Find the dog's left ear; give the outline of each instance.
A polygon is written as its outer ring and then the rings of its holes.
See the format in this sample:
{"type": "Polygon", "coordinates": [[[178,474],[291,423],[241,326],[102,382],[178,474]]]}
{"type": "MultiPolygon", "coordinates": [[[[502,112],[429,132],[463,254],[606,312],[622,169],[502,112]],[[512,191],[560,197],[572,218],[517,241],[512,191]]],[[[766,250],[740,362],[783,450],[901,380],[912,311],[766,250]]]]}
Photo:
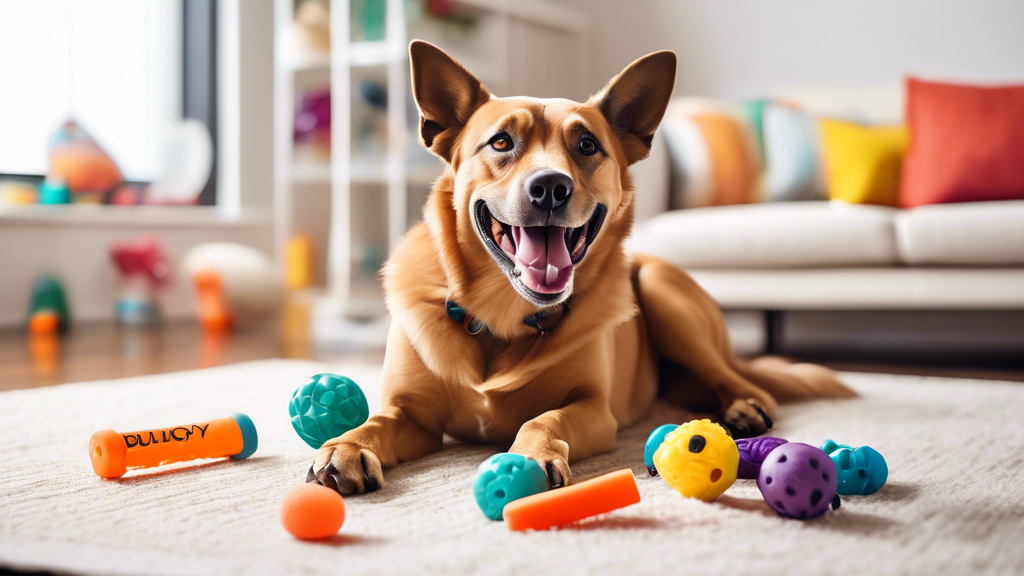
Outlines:
{"type": "Polygon", "coordinates": [[[490,94],[480,81],[440,48],[424,41],[414,40],[409,47],[412,72],[412,90],[421,115],[420,135],[423,145],[450,163],[458,135],[475,110],[490,99],[490,94]]]}
{"type": "Polygon", "coordinates": [[[662,119],[672,94],[676,77],[677,57],[673,51],[658,51],[636,60],[610,81],[606,87],[591,100],[597,104],[621,142],[628,164],[641,160],[649,154],[654,134],[662,119]]]}

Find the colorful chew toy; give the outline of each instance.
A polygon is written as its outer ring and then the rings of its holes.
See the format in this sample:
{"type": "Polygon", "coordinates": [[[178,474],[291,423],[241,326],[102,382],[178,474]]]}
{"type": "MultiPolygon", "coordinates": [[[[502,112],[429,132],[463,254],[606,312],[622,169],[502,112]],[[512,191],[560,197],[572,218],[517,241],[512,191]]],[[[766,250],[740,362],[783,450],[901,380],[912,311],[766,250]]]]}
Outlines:
{"type": "Polygon", "coordinates": [[[760,437],[735,440],[740,456],[737,474],[737,479],[757,479],[762,464],[770,452],[779,446],[788,442],[784,439],[766,436],[760,437]]]}
{"type": "Polygon", "coordinates": [[[566,524],[634,504],[640,502],[640,495],[631,470],[623,469],[583,482],[565,487],[528,496],[508,503],[504,508],[503,517],[510,530],[521,531],[530,529],[541,530],[566,524]]]}
{"type": "Polygon", "coordinates": [[[312,448],[319,449],[325,442],[361,425],[368,419],[369,411],[367,400],[359,386],[349,378],[329,373],[322,373],[310,377],[294,392],[289,405],[289,411],[293,427],[299,436],[312,448]]]}
{"type": "Polygon", "coordinates": [[[333,490],[317,484],[307,483],[292,488],[284,497],[280,511],[280,517],[283,527],[296,538],[306,540],[316,540],[330,537],[337,533],[343,524],[346,516],[344,501],[340,494],[333,490]]]}
{"type": "Polygon", "coordinates": [[[653,460],[657,470],[668,485],[686,497],[698,498],[710,502],[727,490],[736,480],[739,456],[736,444],[720,425],[706,419],[684,423],[668,435],[654,454],[653,460]]]}
{"type": "Polygon", "coordinates": [[[867,495],[875,493],[884,486],[888,475],[887,463],[880,453],[868,446],[856,448],[827,439],[821,445],[821,449],[831,458],[837,469],[838,478],[837,493],[841,495],[867,495]]]}
{"type": "Polygon", "coordinates": [[[836,468],[832,460],[821,449],[802,443],[791,442],[780,445],[770,452],[761,465],[757,484],[766,502],[782,516],[803,519],[809,519],[825,513],[830,505],[836,510],[841,503],[836,492],[837,481],[836,468]]]}
{"type": "Polygon", "coordinates": [[[218,458],[245,459],[256,451],[258,443],[257,432],[250,418],[242,413],[234,413],[230,416],[202,423],[120,434],[109,428],[97,429],[90,437],[89,452],[95,474],[104,478],[120,478],[129,469],[156,467],[165,464],[202,458],[218,458]]]}
{"type": "Polygon", "coordinates": [[[677,429],[679,425],[669,424],[665,424],[657,428],[651,433],[646,442],[644,452],[644,463],[648,470],[650,477],[658,476],[658,471],[653,461],[654,454],[661,445],[667,435],[677,429]]]}
{"type": "Polygon", "coordinates": [[[546,491],[548,487],[545,473],[538,463],[518,454],[500,453],[491,456],[480,465],[473,487],[474,495],[477,503],[484,515],[490,519],[498,521],[502,520],[502,511],[508,503],[521,498],[546,491]]]}

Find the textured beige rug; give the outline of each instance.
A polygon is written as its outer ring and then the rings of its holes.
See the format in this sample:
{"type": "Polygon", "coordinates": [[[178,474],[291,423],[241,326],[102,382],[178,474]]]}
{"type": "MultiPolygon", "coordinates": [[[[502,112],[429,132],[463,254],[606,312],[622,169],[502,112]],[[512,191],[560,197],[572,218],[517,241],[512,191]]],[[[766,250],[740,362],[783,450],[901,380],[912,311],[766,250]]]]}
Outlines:
{"type": "Polygon", "coordinates": [[[391,470],[382,492],[346,499],[349,517],[339,536],[325,543],[296,542],[279,527],[276,510],[283,492],[304,479],[314,454],[291,430],[286,407],[291,393],[309,374],[328,370],[348,375],[362,385],[374,410],[379,402],[379,367],[275,361],[118,381],[88,383],[0,394],[0,565],[12,568],[103,574],[545,574],[549,573],[722,574],[1024,574],[1024,385],[915,377],[843,374],[844,380],[863,394],[862,399],[784,407],[775,435],[815,444],[828,437],[855,444],[871,444],[887,457],[890,482],[875,496],[846,498],[840,511],[810,522],[788,521],[766,511],[753,481],[740,481],[717,503],[682,499],[657,478],[648,478],[641,459],[643,441],[654,426],[682,416],[663,410],[646,424],[621,432],[617,451],[574,465],[579,480],[626,466],[635,471],[643,501],[637,505],[554,532],[510,533],[502,523],[485,520],[473,501],[471,486],[476,466],[497,448],[454,444],[439,454],[391,470]],[[260,448],[248,461],[181,464],[158,473],[133,472],[120,481],[103,481],[92,474],[86,444],[92,429],[105,425],[121,431],[186,423],[221,416],[233,411],[249,413],[259,430],[260,448]]]}

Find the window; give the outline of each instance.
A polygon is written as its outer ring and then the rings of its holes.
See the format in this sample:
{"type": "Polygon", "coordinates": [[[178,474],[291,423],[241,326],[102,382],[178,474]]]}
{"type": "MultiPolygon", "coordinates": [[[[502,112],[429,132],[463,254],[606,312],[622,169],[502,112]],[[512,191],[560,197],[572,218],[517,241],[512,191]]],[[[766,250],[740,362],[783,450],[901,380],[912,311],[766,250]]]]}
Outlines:
{"type": "MultiPolygon", "coordinates": [[[[213,0],[1,0],[0,5],[0,174],[43,176],[48,168],[47,142],[65,120],[74,119],[113,158],[128,182],[149,182],[156,180],[168,169],[168,140],[186,115],[204,121],[213,136],[214,112],[213,0]],[[195,54],[197,45],[205,54],[195,54]]],[[[213,204],[209,184],[200,203],[213,204]]]]}

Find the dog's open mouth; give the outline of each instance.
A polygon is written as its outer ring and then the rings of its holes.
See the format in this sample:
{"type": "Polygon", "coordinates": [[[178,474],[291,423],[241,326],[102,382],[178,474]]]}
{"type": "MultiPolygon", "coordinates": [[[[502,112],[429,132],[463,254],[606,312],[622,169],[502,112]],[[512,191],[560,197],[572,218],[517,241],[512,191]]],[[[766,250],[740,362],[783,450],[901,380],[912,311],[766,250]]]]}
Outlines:
{"type": "Polygon", "coordinates": [[[492,256],[513,277],[513,284],[518,279],[534,299],[542,302],[553,301],[566,289],[572,278],[575,266],[579,264],[600,230],[606,211],[604,205],[598,205],[589,219],[582,226],[571,228],[552,226],[520,227],[501,222],[491,214],[484,200],[479,200],[476,206],[476,218],[479,229],[492,256]]]}

